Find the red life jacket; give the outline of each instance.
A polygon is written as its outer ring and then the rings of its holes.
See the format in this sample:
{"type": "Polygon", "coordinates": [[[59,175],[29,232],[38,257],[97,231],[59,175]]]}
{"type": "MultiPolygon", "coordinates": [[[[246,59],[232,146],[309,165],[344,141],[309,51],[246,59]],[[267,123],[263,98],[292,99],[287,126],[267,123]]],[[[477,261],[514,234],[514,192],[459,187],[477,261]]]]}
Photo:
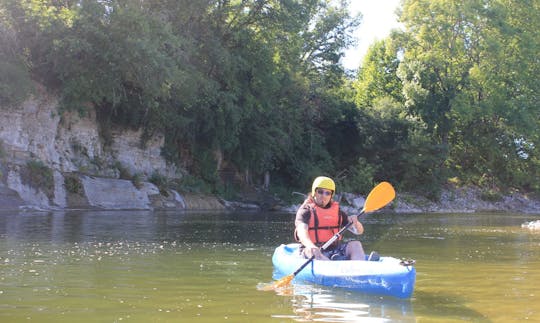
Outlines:
{"type": "MultiPolygon", "coordinates": [[[[339,211],[339,202],[332,201],[329,208],[323,208],[313,203],[309,203],[308,206],[311,214],[308,226],[308,232],[311,240],[316,244],[321,245],[332,238],[339,230],[342,224],[342,220],[339,211]]],[[[337,239],[340,240],[341,236],[337,239]]]]}

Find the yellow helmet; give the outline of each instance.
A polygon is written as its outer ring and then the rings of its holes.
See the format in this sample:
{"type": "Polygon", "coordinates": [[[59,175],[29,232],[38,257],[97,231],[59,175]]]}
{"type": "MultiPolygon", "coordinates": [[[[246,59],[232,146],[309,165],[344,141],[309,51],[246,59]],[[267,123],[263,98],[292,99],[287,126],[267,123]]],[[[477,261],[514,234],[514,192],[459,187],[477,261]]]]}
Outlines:
{"type": "Polygon", "coordinates": [[[317,188],[322,188],[330,190],[334,193],[335,193],[335,184],[333,180],[331,178],[323,176],[320,176],[314,179],[312,186],[312,196],[315,196],[315,192],[317,188]]]}

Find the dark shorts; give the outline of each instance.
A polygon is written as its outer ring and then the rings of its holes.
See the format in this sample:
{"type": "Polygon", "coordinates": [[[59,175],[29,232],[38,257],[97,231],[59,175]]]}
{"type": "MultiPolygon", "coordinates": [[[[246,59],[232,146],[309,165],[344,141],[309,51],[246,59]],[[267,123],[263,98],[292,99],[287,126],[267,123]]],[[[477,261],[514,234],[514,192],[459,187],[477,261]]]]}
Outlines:
{"type": "MultiPolygon", "coordinates": [[[[348,242],[340,242],[335,246],[331,246],[327,249],[321,252],[325,255],[325,256],[332,260],[346,260],[348,259],[346,255],[346,250],[348,242]]],[[[303,252],[304,247],[301,247],[301,252],[303,256],[307,258],[305,254],[303,252]]]]}

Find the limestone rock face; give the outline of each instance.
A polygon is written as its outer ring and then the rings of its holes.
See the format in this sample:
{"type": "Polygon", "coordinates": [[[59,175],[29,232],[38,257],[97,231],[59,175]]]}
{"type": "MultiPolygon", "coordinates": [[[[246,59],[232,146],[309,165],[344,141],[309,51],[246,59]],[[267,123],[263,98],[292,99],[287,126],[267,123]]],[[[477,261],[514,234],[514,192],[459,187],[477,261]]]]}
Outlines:
{"type": "Polygon", "coordinates": [[[94,113],[91,113],[87,116],[83,117],[74,112],[65,112],[58,124],[57,129],[57,134],[55,140],[52,144],[59,155],[59,170],[65,172],[71,172],[83,170],[93,171],[97,167],[96,163],[110,161],[112,156],[105,154],[103,150],[103,144],[99,134],[98,128],[94,113]]]}
{"type": "Polygon", "coordinates": [[[149,199],[145,192],[137,189],[131,181],[118,179],[96,178],[86,176],[82,176],[81,178],[89,203],[92,207],[96,207],[110,209],[150,209],[151,207],[149,199]]]}
{"type": "Polygon", "coordinates": [[[7,186],[2,183],[0,183],[0,196],[2,196],[1,203],[2,207],[6,209],[17,209],[22,206],[24,205],[24,201],[22,200],[17,192],[8,188],[7,186]]]}
{"type": "Polygon", "coordinates": [[[60,119],[55,113],[55,109],[58,103],[55,100],[45,97],[38,98],[32,98],[24,102],[20,107],[14,108],[8,108],[2,107],[0,110],[0,137],[5,157],[11,162],[17,164],[22,164],[31,158],[38,159],[49,165],[53,165],[56,168],[60,168],[60,160],[61,156],[55,146],[55,140],[57,133],[57,129],[60,119]]]}
{"type": "Polygon", "coordinates": [[[17,192],[21,199],[27,203],[31,206],[38,209],[47,209],[50,207],[50,203],[49,199],[46,194],[42,191],[31,186],[23,183],[18,168],[13,168],[8,172],[7,177],[7,187],[17,192]]]}
{"type": "Polygon", "coordinates": [[[170,178],[174,178],[178,177],[175,165],[168,165],[161,155],[161,148],[164,144],[164,135],[155,135],[146,142],[143,148],[141,141],[142,131],[134,131],[126,130],[121,132],[117,131],[113,132],[113,138],[112,149],[115,160],[117,160],[133,174],[140,173],[147,177],[151,176],[155,172],[170,178]]]}
{"type": "Polygon", "coordinates": [[[142,131],[108,129],[107,134],[111,137],[106,140],[100,136],[100,130],[95,114],[91,112],[83,116],[76,112],[65,112],[60,115],[58,111],[58,100],[38,86],[36,95],[27,100],[17,107],[0,107],[0,184],[2,188],[0,204],[10,207],[28,206],[40,209],[82,207],[116,209],[150,209],[154,207],[153,201],[168,208],[186,207],[186,203],[183,198],[168,198],[167,203],[160,203],[160,190],[151,183],[144,182],[136,187],[130,180],[119,179],[121,170],[144,180],[155,173],[170,179],[179,179],[182,175],[175,166],[168,164],[160,154],[165,140],[163,135],[158,134],[143,142],[141,139],[142,131]],[[52,190],[46,192],[22,181],[21,174],[30,161],[37,161],[51,171],[52,190]]]}

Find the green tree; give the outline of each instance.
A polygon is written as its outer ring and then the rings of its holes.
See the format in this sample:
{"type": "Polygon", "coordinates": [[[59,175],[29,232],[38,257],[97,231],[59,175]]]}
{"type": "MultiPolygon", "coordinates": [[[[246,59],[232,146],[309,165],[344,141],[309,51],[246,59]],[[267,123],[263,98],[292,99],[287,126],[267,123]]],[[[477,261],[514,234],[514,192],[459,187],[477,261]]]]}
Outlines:
{"type": "Polygon", "coordinates": [[[357,78],[353,85],[356,91],[355,103],[361,108],[372,106],[375,99],[385,97],[391,98],[397,102],[403,102],[402,87],[401,81],[397,76],[397,71],[400,61],[398,57],[398,49],[390,37],[376,42],[369,47],[358,73],[357,78]]]}
{"type": "Polygon", "coordinates": [[[458,156],[452,156],[461,161],[460,170],[469,172],[473,171],[478,181],[484,181],[488,185],[496,187],[513,185],[519,187],[537,188],[538,168],[534,161],[535,148],[537,144],[538,108],[537,94],[540,88],[536,75],[539,71],[538,61],[534,58],[540,44],[540,38],[535,30],[539,27],[539,4],[535,2],[521,2],[505,1],[492,3],[480,28],[482,37],[478,46],[483,50],[476,58],[474,65],[470,70],[470,86],[459,98],[465,108],[459,110],[459,126],[463,131],[453,133],[456,148],[452,150],[458,156]]]}
{"type": "Polygon", "coordinates": [[[523,154],[524,149],[530,152],[535,145],[537,138],[533,129],[537,126],[538,116],[533,113],[537,108],[538,81],[533,76],[538,70],[538,65],[532,53],[537,51],[539,38],[535,31],[538,26],[538,2],[493,1],[405,1],[401,19],[407,28],[401,39],[404,53],[404,59],[399,69],[407,104],[412,115],[420,118],[426,125],[434,144],[448,147],[445,166],[480,184],[531,186],[531,182],[523,181],[525,172],[538,174],[529,153],[523,154]]]}
{"type": "Polygon", "coordinates": [[[0,100],[0,105],[5,106],[14,106],[21,103],[31,92],[33,87],[31,81],[27,60],[16,33],[13,29],[9,19],[4,12],[0,8],[0,100]]]}
{"type": "Polygon", "coordinates": [[[143,128],[146,136],[158,131],[166,135],[163,153],[170,161],[178,163],[190,173],[218,186],[217,166],[229,167],[237,173],[251,174],[256,178],[269,171],[283,185],[302,185],[320,173],[332,174],[359,162],[356,141],[362,137],[355,124],[360,114],[355,108],[339,61],[346,46],[352,42],[352,29],[358,25],[360,17],[349,17],[346,1],[309,0],[305,1],[261,0],[240,1],[218,0],[195,1],[117,0],[30,1],[1,0],[7,23],[20,43],[20,49],[15,56],[27,65],[30,76],[59,94],[63,108],[85,112],[96,110],[104,136],[115,125],[143,128]]]}
{"type": "Polygon", "coordinates": [[[403,81],[403,87],[407,106],[411,108],[411,113],[422,118],[428,127],[428,131],[438,143],[448,144],[448,136],[453,126],[456,97],[469,85],[469,72],[474,63],[474,59],[479,55],[478,40],[479,42],[478,22],[483,16],[483,1],[433,1],[415,0],[405,2],[400,18],[407,28],[404,43],[404,58],[400,68],[400,77],[403,81]]]}

